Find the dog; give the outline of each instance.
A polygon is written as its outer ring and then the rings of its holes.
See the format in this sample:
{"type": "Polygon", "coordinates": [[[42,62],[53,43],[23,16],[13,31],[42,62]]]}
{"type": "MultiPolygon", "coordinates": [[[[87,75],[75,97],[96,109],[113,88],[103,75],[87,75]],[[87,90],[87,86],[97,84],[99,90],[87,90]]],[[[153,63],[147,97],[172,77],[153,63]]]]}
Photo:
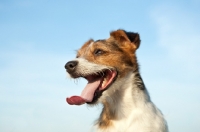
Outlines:
{"type": "Polygon", "coordinates": [[[85,78],[88,82],[82,92],[80,96],[73,96],[66,98],[67,103],[71,105],[81,105],[86,103],[90,105],[101,103],[103,104],[102,111],[94,126],[97,132],[168,132],[168,127],[163,115],[157,107],[152,102],[139,72],[139,66],[137,61],[136,52],[140,45],[140,37],[138,33],[130,32],[123,30],[119,29],[110,33],[110,37],[107,39],[99,40],[95,41],[91,39],[84,44],[77,52],[76,58],[66,63],[65,68],[68,73],[70,77],[75,79],[81,77],[85,78]]]}

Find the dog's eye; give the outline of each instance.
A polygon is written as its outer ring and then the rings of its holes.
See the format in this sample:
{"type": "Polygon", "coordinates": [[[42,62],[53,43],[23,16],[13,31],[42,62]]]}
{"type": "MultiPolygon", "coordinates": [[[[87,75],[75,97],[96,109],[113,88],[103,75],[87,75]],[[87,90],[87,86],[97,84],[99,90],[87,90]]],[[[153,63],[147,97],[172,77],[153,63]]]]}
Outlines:
{"type": "Polygon", "coordinates": [[[104,53],[104,51],[100,49],[96,49],[98,50],[95,50],[94,54],[96,55],[100,55],[104,53]]]}

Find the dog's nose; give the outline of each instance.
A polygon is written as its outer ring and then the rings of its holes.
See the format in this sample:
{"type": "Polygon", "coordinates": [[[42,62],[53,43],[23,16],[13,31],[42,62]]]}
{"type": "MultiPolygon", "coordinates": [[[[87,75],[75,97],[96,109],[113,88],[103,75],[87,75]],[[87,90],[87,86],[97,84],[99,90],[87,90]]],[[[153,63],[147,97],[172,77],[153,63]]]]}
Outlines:
{"type": "Polygon", "coordinates": [[[65,68],[66,70],[71,71],[77,66],[78,62],[76,61],[70,61],[66,63],[65,68]]]}

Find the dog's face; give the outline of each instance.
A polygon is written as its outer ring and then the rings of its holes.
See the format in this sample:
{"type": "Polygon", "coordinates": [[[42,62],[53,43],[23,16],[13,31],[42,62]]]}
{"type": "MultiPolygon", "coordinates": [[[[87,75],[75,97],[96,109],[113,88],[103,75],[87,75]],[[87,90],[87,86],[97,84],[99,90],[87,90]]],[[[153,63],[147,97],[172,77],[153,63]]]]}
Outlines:
{"type": "Polygon", "coordinates": [[[135,52],[137,48],[138,50],[140,43],[140,39],[138,33],[127,32],[123,30],[118,30],[110,33],[110,38],[103,40],[98,40],[96,41],[90,40],[83,45],[78,51],[75,59],[66,63],[65,67],[67,71],[72,78],[77,78],[82,77],[88,80],[88,83],[82,92],[80,96],[73,96],[67,99],[68,104],[80,105],[85,103],[92,104],[96,103],[104,94],[108,90],[114,90],[114,86],[120,79],[124,77],[130,72],[136,71],[138,67],[135,52]]]}

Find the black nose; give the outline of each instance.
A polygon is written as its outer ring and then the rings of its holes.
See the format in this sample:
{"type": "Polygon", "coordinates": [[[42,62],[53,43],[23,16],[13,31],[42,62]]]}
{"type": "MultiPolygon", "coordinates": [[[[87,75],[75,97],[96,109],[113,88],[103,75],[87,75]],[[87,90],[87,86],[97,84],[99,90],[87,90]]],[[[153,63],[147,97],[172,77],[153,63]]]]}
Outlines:
{"type": "Polygon", "coordinates": [[[70,61],[66,63],[65,68],[66,70],[70,71],[74,70],[78,63],[77,61],[70,61]]]}

